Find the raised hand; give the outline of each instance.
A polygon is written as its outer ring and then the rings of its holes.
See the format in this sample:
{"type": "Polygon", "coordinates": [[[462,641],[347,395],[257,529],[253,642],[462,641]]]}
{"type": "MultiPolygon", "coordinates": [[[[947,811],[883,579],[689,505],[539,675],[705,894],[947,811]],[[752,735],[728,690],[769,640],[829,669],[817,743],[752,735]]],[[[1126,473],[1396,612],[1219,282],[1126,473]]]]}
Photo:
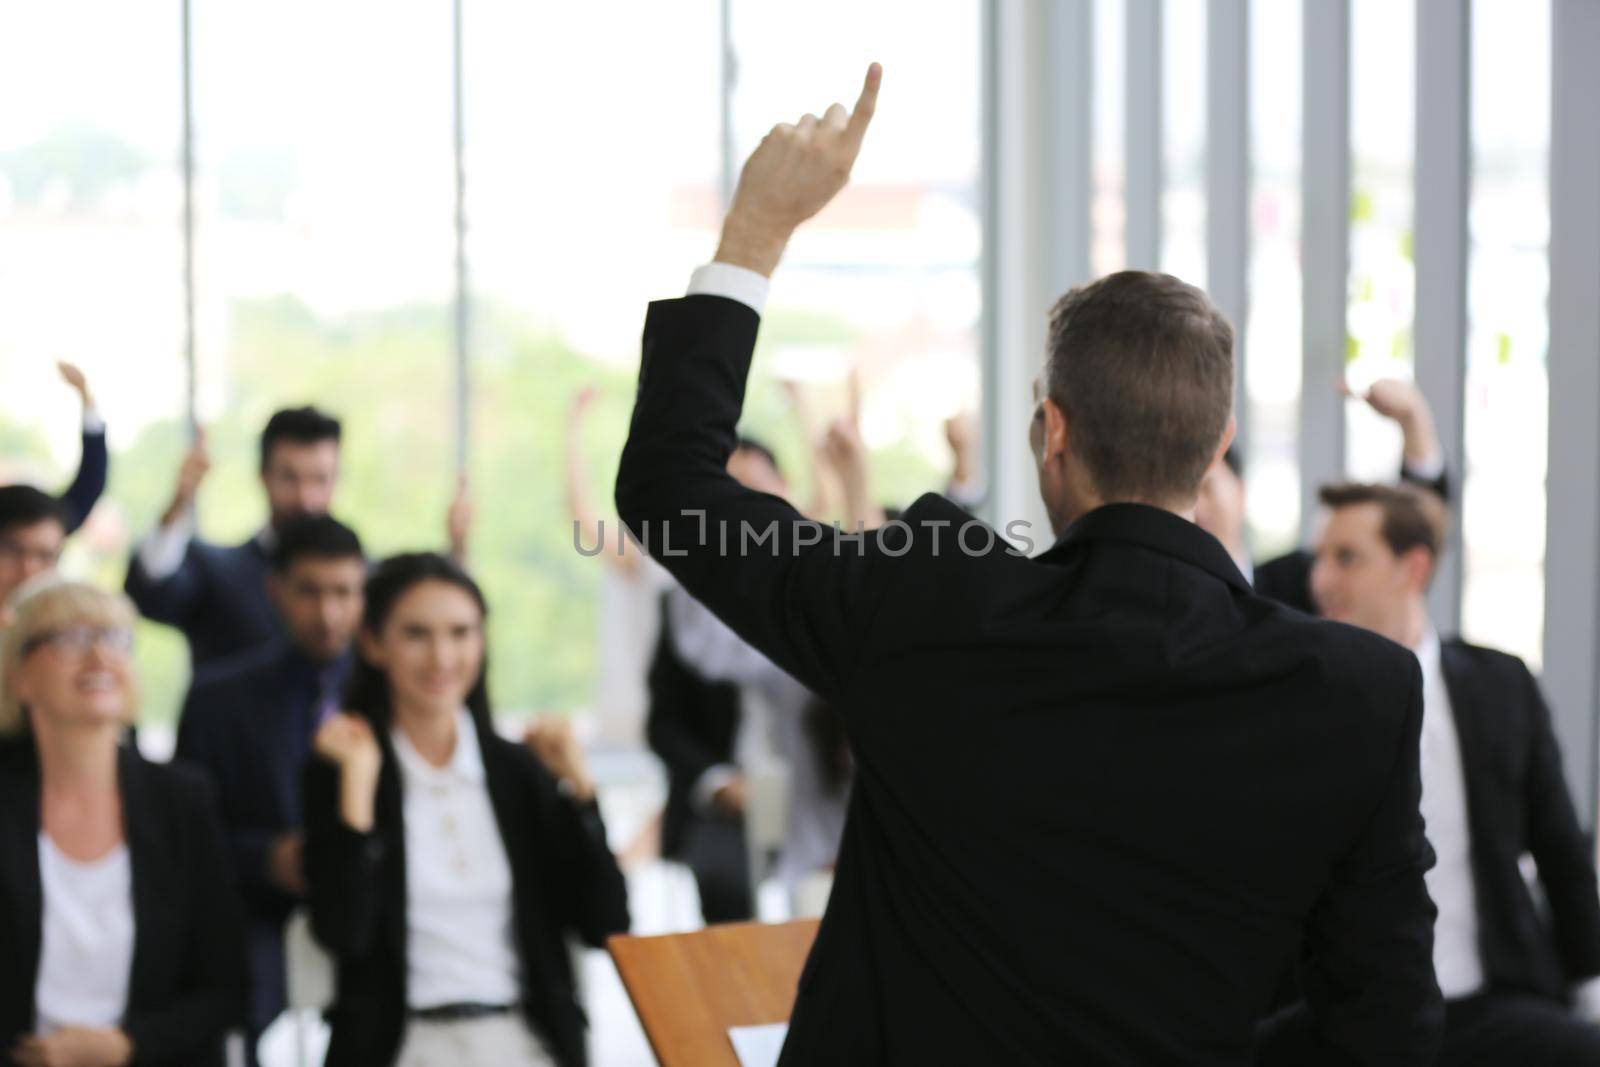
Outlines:
{"type": "Polygon", "coordinates": [[[193,441],[180,466],[173,498],[161,520],[163,526],[169,526],[194,504],[200,486],[211,468],[211,463],[206,446],[204,430],[197,427],[193,441]]]}
{"type": "Polygon", "coordinates": [[[1399,378],[1386,378],[1374,381],[1365,393],[1357,393],[1345,382],[1341,382],[1341,390],[1348,396],[1363,400],[1378,414],[1396,423],[1403,433],[1405,460],[1410,463],[1436,462],[1442,454],[1442,448],[1427,399],[1413,381],[1399,378]]]}
{"type": "Polygon", "coordinates": [[[468,544],[474,520],[474,507],[467,475],[463,472],[458,474],[456,490],[447,511],[446,526],[450,557],[460,566],[466,566],[468,544]]]}
{"type": "Polygon", "coordinates": [[[82,370],[74,364],[58,359],[57,364],[58,370],[63,380],[79,395],[82,405],[86,409],[93,407],[93,401],[86,376],[82,370]]]}
{"type": "Polygon", "coordinates": [[[359,832],[371,831],[375,821],[375,798],[382,757],[376,737],[367,721],[359,716],[341,711],[329,717],[317,731],[313,739],[313,751],[340,769],[340,814],[346,825],[359,832]]]}
{"type": "Polygon", "coordinates": [[[851,112],[834,102],[820,118],[809,113],[794,124],[780,123],[771,130],[745,163],[734,200],[724,224],[716,259],[770,276],[794,230],[824,207],[846,184],[875,111],[883,71],[880,64],[870,64],[859,99],[851,112]]]}
{"type": "Polygon", "coordinates": [[[569,718],[555,716],[542,716],[527,727],[524,734],[524,743],[553,775],[567,783],[577,800],[586,802],[595,796],[595,786],[588,773],[583,752],[569,718]]]}

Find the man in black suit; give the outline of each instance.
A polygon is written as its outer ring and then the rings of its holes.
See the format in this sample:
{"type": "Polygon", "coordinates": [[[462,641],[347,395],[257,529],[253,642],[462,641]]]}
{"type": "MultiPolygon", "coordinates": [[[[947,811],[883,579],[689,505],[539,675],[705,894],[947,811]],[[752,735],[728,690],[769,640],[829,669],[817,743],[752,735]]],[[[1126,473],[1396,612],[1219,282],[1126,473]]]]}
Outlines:
{"type": "MultiPolygon", "coordinates": [[[[1207,472],[1197,504],[1196,521],[1223,544],[1245,577],[1260,594],[1310,614],[1317,613],[1309,585],[1314,553],[1301,548],[1259,563],[1253,563],[1245,542],[1246,502],[1242,456],[1233,446],[1207,472]]],[[[1346,383],[1341,385],[1345,395],[1363,400],[1374,411],[1401,429],[1403,448],[1399,480],[1433,492],[1444,502],[1449,504],[1451,488],[1442,447],[1427,400],[1413,382],[1392,378],[1378,380],[1365,393],[1355,394],[1346,383]]]]}
{"type": "Polygon", "coordinates": [[[1434,947],[1437,978],[1446,999],[1446,1032],[1440,1064],[1600,1065],[1600,902],[1591,843],[1580,827],[1563,774],[1560,752],[1540,689],[1520,659],[1438,635],[1427,618],[1425,594],[1444,540],[1443,510],[1435,497],[1404,487],[1344,485],[1323,488],[1320,498],[1329,511],[1312,576],[1315,598],[1327,617],[1371,629],[1413,650],[1422,666],[1424,707],[1421,749],[1422,813],[1439,862],[1428,874],[1429,893],[1438,907],[1434,947]],[[1518,864],[1523,855],[1532,854],[1548,908],[1548,921],[1541,915],[1518,864]]]}
{"type": "Polygon", "coordinates": [[[357,534],[327,515],[302,517],[285,524],[279,532],[267,588],[288,636],[287,640],[219,664],[189,692],[180,724],[174,756],[208,770],[215,782],[232,865],[247,904],[252,985],[248,1021],[252,1038],[259,1036],[285,1006],[284,922],[306,895],[302,866],[302,775],[316,727],[337,705],[352,663],[352,645],[361,615],[366,568],[357,534]]]}
{"type": "Polygon", "coordinates": [[[203,433],[198,433],[181,466],[174,496],[154,533],[134,552],[124,588],[144,616],[181,629],[189,645],[192,667],[197,677],[211,664],[273,643],[283,637],[282,623],[269,598],[266,581],[279,530],[297,516],[327,514],[338,482],[341,429],[339,421],[311,407],[280,410],[269,419],[260,440],[260,477],[268,508],[268,523],[245,543],[227,548],[197,538],[193,511],[196,495],[211,465],[203,433]]]}
{"type": "Polygon", "coordinates": [[[0,487],[0,631],[8,625],[7,600],[16,589],[35,576],[55,568],[67,534],[67,509],[62,501],[32,486],[11,485],[0,487]]]}
{"type": "Polygon", "coordinates": [[[1384,639],[1295,613],[1255,596],[1219,543],[1191,522],[1201,477],[1231,439],[1232,330],[1201,292],[1167,276],[1127,271],[1067,293],[1055,307],[1029,436],[1056,545],[1030,560],[946,499],[925,494],[895,523],[856,541],[806,520],[780,498],[747,490],[726,474],[767,281],[794,230],[844,186],[875,103],[880,72],[874,65],[853,114],[839,106],[771,131],[746,164],[714,263],[695,273],[688,298],[653,304],[645,326],[638,398],[615,489],[620,516],[685,587],[750,643],[838,709],[854,752],[857,772],[831,899],[797,994],[783,1064],[940,1063],[1253,1063],[1255,1020],[1268,1008],[1283,970],[1303,953],[1311,1006],[1309,1062],[1431,1063],[1443,1016],[1432,967],[1432,918],[1422,876],[1431,859],[1418,810],[1421,675],[1414,658],[1384,639]]]}

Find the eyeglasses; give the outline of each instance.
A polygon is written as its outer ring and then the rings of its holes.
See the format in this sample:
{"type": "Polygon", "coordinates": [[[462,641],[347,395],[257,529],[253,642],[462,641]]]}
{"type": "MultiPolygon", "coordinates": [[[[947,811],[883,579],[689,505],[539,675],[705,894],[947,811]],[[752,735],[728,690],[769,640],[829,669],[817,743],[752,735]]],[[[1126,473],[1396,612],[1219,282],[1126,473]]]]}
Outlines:
{"type": "Polygon", "coordinates": [[[86,659],[91,649],[97,646],[104,652],[120,658],[128,655],[132,648],[133,632],[125,627],[100,627],[84,625],[74,625],[41,633],[23,642],[20,655],[25,658],[41,647],[48,647],[72,661],[86,659]]]}

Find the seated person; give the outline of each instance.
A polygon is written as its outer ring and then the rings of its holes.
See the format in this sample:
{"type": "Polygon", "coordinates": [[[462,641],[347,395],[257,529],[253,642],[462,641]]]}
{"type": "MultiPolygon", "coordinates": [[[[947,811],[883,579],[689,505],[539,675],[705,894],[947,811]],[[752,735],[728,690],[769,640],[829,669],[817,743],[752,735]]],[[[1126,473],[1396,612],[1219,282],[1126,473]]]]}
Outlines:
{"type": "Polygon", "coordinates": [[[394,557],[376,567],[366,585],[359,654],[344,707],[319,728],[306,778],[305,866],[314,934],[337,960],[338,974],[327,1067],[508,1067],[585,1064],[584,1012],[577,1006],[566,938],[572,932],[594,947],[629,926],[624,879],[608,849],[592,782],[570,730],[516,744],[497,735],[490,716],[484,654],[485,602],[476,584],[457,565],[440,555],[421,553],[394,557]]]}
{"type": "Polygon", "coordinates": [[[45,580],[21,591],[0,655],[0,733],[13,742],[0,774],[0,969],[0,1047],[12,1062],[28,1067],[61,1064],[98,1067],[138,1064],[221,1067],[225,1034],[242,1016],[244,969],[241,921],[210,790],[201,776],[183,768],[147,763],[119,738],[135,712],[136,686],[130,654],[134,613],[124,598],[81,584],[45,580]]]}
{"type": "Polygon", "coordinates": [[[67,509],[61,501],[31,486],[12,485],[0,487],[0,632],[6,628],[8,613],[7,603],[13,592],[36,575],[54,569],[59,559],[67,532],[67,509]]]}
{"type": "Polygon", "coordinates": [[[1317,604],[1327,618],[1367,628],[1414,650],[1422,666],[1424,707],[1421,743],[1422,814],[1438,862],[1425,878],[1436,908],[1434,955],[1437,978],[1446,1000],[1446,1031],[1440,1064],[1600,1065],[1600,908],[1593,852],[1573,809],[1548,711],[1535,681],[1519,658],[1438,635],[1427,617],[1425,594],[1444,542],[1443,510],[1435,497],[1408,487],[1346,485],[1323,488],[1320,498],[1330,513],[1318,547],[1311,581],[1317,604]],[[1518,865],[1524,853],[1532,853],[1549,907],[1549,923],[1543,920],[1518,865]]]}
{"type": "Polygon", "coordinates": [[[216,786],[229,854],[247,909],[251,989],[247,1025],[254,1040],[286,1006],[284,923],[305,895],[302,865],[302,778],[313,735],[323,719],[336,710],[353,661],[353,640],[360,619],[366,567],[359,538],[348,528],[326,515],[301,517],[284,525],[275,547],[267,589],[288,633],[287,642],[218,665],[189,692],[178,730],[175,757],[205,769],[216,786]]]}
{"type": "MultiPolygon", "coordinates": [[[[1313,615],[1316,611],[1310,592],[1309,575],[1314,555],[1302,548],[1260,563],[1253,563],[1246,546],[1245,531],[1246,508],[1242,456],[1232,446],[1207,472],[1196,508],[1196,521],[1223,544],[1247,581],[1262,595],[1313,615]]],[[[1449,503],[1450,485],[1443,452],[1428,403],[1414,383],[1401,379],[1382,379],[1360,396],[1374,411],[1399,425],[1404,440],[1400,480],[1430,490],[1449,503]]]]}
{"type": "MultiPolygon", "coordinates": [[[[672,607],[678,593],[660,597],[661,627],[647,677],[649,700],[645,732],[651,748],[663,762],[668,776],[668,799],[662,819],[661,848],[662,856],[685,863],[696,880],[703,918],[708,924],[747,920],[755,914],[743,823],[747,787],[742,770],[763,757],[767,749],[766,722],[746,713],[744,695],[730,678],[708,676],[705,663],[696,664],[685,658],[673,626],[715,621],[689,599],[687,606],[672,607]]],[[[754,438],[741,437],[726,467],[744,486],[786,497],[789,489],[773,451],[754,438]]]]}

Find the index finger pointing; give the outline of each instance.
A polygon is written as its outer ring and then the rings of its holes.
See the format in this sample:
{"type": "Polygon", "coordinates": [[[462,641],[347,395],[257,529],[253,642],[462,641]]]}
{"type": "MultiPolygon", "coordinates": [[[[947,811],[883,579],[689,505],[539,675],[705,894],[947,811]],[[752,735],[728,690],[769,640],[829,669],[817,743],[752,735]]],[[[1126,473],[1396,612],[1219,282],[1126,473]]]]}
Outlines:
{"type": "Polygon", "coordinates": [[[861,93],[850,116],[847,131],[858,144],[861,140],[875,112],[877,99],[882,77],[882,65],[875,62],[869,65],[861,93]]]}

